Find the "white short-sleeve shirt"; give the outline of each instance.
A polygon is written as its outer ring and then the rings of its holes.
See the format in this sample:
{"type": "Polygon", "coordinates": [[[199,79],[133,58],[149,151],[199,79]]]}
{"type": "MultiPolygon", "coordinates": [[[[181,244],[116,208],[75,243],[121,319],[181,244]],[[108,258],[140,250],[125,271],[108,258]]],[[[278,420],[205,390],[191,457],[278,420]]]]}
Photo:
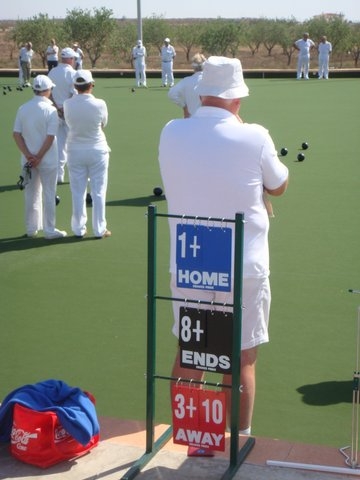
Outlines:
{"type": "Polygon", "coordinates": [[[58,61],[58,57],[59,47],[56,45],[49,45],[46,50],[47,58],[48,61],[58,61]]]}
{"type": "Polygon", "coordinates": [[[332,51],[332,46],[330,42],[328,41],[324,42],[320,42],[318,46],[318,48],[319,56],[324,57],[328,56],[332,51]]]}
{"type": "Polygon", "coordinates": [[[175,50],[173,46],[169,44],[168,46],[164,45],[161,49],[161,60],[164,62],[171,62],[176,55],[176,54],[175,50]]]}
{"type": "Polygon", "coordinates": [[[300,39],[295,42],[296,46],[299,48],[299,55],[302,56],[306,56],[310,55],[310,52],[311,48],[315,46],[314,42],[310,39],[304,40],[305,39],[300,39]]]}
{"type": "Polygon", "coordinates": [[[76,150],[86,148],[91,148],[103,150],[109,150],[103,129],[106,125],[108,120],[108,113],[107,106],[104,100],[96,98],[91,94],[86,93],[76,95],[64,102],[64,115],[65,121],[69,128],[67,140],[67,150],[76,150]]]}
{"type": "MultiPolygon", "coordinates": [[[[267,130],[260,125],[240,123],[236,117],[224,109],[212,107],[200,107],[193,116],[187,119],[172,120],[165,126],[161,134],[159,148],[159,156],[160,168],[168,206],[168,213],[176,215],[189,215],[235,219],[236,212],[243,212],[245,217],[244,240],[244,277],[265,277],[269,275],[269,258],[268,239],[269,219],[263,200],[263,188],[274,189],[279,188],[288,178],[288,169],[279,159],[273,142],[267,130]]],[[[175,231],[177,220],[170,218],[170,272],[176,273],[175,231]]]]}
{"type": "Polygon", "coordinates": [[[73,95],[77,93],[74,87],[74,78],[76,71],[72,66],[68,64],[61,63],[56,67],[51,69],[48,75],[55,85],[52,91],[52,96],[55,102],[57,107],[61,108],[65,100],[69,98],[73,95]]]}
{"type": "MultiPolygon", "coordinates": [[[[17,112],[14,124],[13,131],[21,133],[30,152],[34,154],[38,153],[47,135],[57,135],[59,121],[57,111],[50,100],[43,96],[34,96],[31,100],[20,106],[17,112]]],[[[46,153],[41,162],[41,167],[56,165],[58,160],[57,144],[56,137],[50,148],[46,153]]],[[[22,157],[22,164],[26,163],[25,157],[22,157]]]]}
{"type": "Polygon", "coordinates": [[[146,49],[143,45],[141,46],[135,46],[133,49],[132,54],[135,61],[139,64],[144,64],[145,62],[146,53],[146,49]]]}
{"type": "Polygon", "coordinates": [[[200,96],[196,93],[195,88],[201,79],[202,77],[202,72],[195,72],[192,76],[185,77],[181,80],[169,90],[168,94],[168,98],[183,109],[186,105],[190,115],[193,115],[200,105],[200,96]]]}

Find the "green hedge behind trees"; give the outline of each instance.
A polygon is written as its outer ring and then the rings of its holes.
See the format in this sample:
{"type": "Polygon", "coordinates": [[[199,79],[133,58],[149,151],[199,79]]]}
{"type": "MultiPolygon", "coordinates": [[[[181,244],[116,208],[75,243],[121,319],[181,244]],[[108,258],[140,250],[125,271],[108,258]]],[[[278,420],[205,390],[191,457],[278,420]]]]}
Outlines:
{"type": "MultiPolygon", "coordinates": [[[[360,23],[348,22],[342,14],[320,15],[299,23],[295,18],[286,19],[250,18],[232,19],[177,19],[168,20],[159,15],[142,19],[143,41],[147,48],[149,57],[158,56],[164,37],[170,37],[172,42],[188,62],[195,51],[201,51],[206,55],[221,55],[235,57],[244,49],[253,57],[259,54],[260,48],[269,57],[273,56],[275,51],[283,56],[289,67],[295,51],[292,43],[302,36],[303,31],[308,31],[312,39],[317,43],[322,35],[326,35],[333,46],[333,54],[340,58],[351,59],[352,68],[358,66],[360,51],[360,23]]],[[[71,45],[75,40],[79,43],[91,68],[96,68],[100,62],[102,68],[112,68],[116,65],[122,65],[126,68],[132,68],[131,51],[137,40],[138,24],[136,19],[114,19],[112,9],[102,7],[91,10],[76,8],[67,12],[65,19],[49,18],[47,14],[40,13],[30,19],[13,21],[13,27],[7,30],[6,38],[10,45],[11,54],[25,42],[31,41],[35,52],[41,59],[43,67],[47,66],[45,52],[51,38],[55,38],[59,45],[71,45]]]]}

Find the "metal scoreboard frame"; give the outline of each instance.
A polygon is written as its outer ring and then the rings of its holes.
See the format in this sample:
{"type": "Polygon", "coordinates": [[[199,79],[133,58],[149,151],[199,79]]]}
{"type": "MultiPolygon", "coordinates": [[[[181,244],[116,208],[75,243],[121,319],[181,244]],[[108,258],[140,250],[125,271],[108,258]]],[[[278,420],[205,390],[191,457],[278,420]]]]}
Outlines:
{"type": "MultiPolygon", "coordinates": [[[[130,480],[135,478],[141,470],[167,442],[173,434],[173,429],[171,425],[155,442],[155,381],[159,379],[167,380],[174,383],[180,379],[157,374],[155,370],[156,356],[156,301],[165,300],[197,305],[208,305],[210,309],[217,306],[224,307],[221,303],[193,299],[175,298],[157,294],[156,273],[157,260],[156,256],[157,218],[177,218],[188,221],[194,220],[194,226],[199,226],[199,222],[214,222],[235,224],[232,266],[233,270],[233,304],[227,304],[226,307],[231,307],[233,316],[232,345],[231,352],[232,360],[231,385],[225,385],[217,383],[197,381],[190,379],[181,378],[181,383],[206,384],[207,387],[224,388],[231,388],[230,435],[230,446],[229,465],[220,480],[231,480],[255,444],[255,438],[249,437],[239,450],[239,416],[240,388],[240,370],[242,307],[243,248],[244,238],[244,214],[240,212],[235,214],[235,219],[227,219],[166,214],[157,213],[156,205],[149,205],[147,214],[148,218],[148,260],[147,283],[147,356],[146,379],[146,452],[130,467],[121,480],[130,480]]],[[[216,442],[218,438],[208,432],[203,432],[202,443],[207,439],[210,443],[211,438],[216,442]]],[[[179,397],[180,401],[176,406],[178,415],[182,416],[184,395],[179,397]]],[[[216,398],[211,404],[216,407],[215,411],[220,412],[221,402],[216,398]]],[[[177,436],[180,441],[185,437],[184,432],[180,429],[177,436]]],[[[211,420],[215,423],[221,416],[212,415],[211,420]]],[[[201,407],[210,405],[210,403],[199,402],[201,407]]],[[[214,284],[215,276],[209,277],[214,284]]],[[[195,296],[197,287],[193,288],[195,296]]]]}

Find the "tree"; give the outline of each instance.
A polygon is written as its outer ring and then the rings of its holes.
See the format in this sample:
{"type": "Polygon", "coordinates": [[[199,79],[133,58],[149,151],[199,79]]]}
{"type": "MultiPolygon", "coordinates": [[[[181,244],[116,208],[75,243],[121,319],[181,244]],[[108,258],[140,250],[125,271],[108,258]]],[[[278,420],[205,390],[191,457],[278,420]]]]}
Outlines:
{"type": "Polygon", "coordinates": [[[61,28],[59,22],[54,19],[49,19],[48,14],[39,14],[28,20],[21,20],[17,21],[11,36],[13,40],[18,46],[29,41],[32,43],[34,52],[36,52],[41,58],[43,66],[44,68],[46,65],[46,50],[51,38],[57,38],[61,37],[61,28]]]}
{"type": "Polygon", "coordinates": [[[250,20],[243,24],[243,34],[244,42],[249,48],[253,57],[258,51],[261,44],[263,40],[263,33],[261,28],[259,28],[259,21],[255,20],[250,20]]]}
{"type": "Polygon", "coordinates": [[[277,45],[284,32],[284,24],[281,20],[275,19],[277,20],[266,20],[266,18],[263,22],[263,44],[268,52],[268,56],[271,56],[273,48],[277,45]]]}
{"type": "Polygon", "coordinates": [[[116,61],[121,59],[127,63],[132,67],[132,49],[137,39],[137,28],[136,24],[132,21],[122,20],[116,27],[113,32],[109,41],[109,48],[110,52],[116,61]]]}
{"type": "Polygon", "coordinates": [[[283,53],[287,58],[287,65],[289,66],[291,62],[292,57],[295,51],[295,47],[293,45],[296,40],[301,36],[302,27],[300,27],[297,21],[294,18],[289,20],[281,20],[282,28],[278,42],[282,49],[283,53]]]}
{"type": "Polygon", "coordinates": [[[239,30],[239,22],[232,20],[226,20],[219,18],[207,23],[205,28],[200,37],[200,41],[203,48],[209,55],[225,55],[232,44],[238,40],[240,35],[239,30]]]}
{"type": "Polygon", "coordinates": [[[359,63],[360,55],[360,24],[358,23],[356,24],[352,24],[350,27],[350,33],[347,42],[347,50],[349,54],[350,54],[354,61],[354,65],[357,69],[359,63]]]}
{"type": "Polygon", "coordinates": [[[350,33],[350,29],[349,24],[341,14],[331,15],[332,16],[324,15],[314,17],[308,21],[308,27],[313,40],[320,41],[320,38],[325,35],[331,43],[334,51],[341,51],[345,44],[350,33]]]}
{"type": "Polygon", "coordinates": [[[162,16],[154,16],[152,17],[143,19],[143,32],[144,44],[151,45],[157,48],[158,52],[160,53],[164,40],[167,37],[172,38],[174,32],[171,25],[166,22],[162,16]]]}
{"type": "Polygon", "coordinates": [[[176,43],[182,47],[186,55],[186,58],[189,63],[190,60],[190,53],[192,48],[200,44],[200,40],[201,34],[203,28],[203,24],[199,22],[195,23],[183,23],[176,26],[174,31],[176,43]]]}
{"type": "Polygon", "coordinates": [[[68,41],[74,42],[75,41],[79,43],[82,49],[88,56],[90,60],[92,69],[96,66],[96,62],[106,50],[112,34],[116,27],[116,23],[115,19],[111,18],[113,14],[113,10],[102,7],[98,9],[93,7],[93,13],[89,10],[85,10],[77,8],[67,12],[67,15],[64,21],[63,26],[67,36],[68,41]]]}

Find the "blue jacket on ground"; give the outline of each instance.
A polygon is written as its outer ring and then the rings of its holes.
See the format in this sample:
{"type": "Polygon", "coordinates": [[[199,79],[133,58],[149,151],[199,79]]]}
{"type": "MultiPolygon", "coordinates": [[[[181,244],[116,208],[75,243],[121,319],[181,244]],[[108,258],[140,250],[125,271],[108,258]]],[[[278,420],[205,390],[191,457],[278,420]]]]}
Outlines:
{"type": "Polygon", "coordinates": [[[99,434],[99,425],[94,404],[85,392],[78,388],[69,386],[62,381],[51,379],[34,384],[22,386],[16,389],[6,396],[0,407],[0,442],[9,442],[11,438],[11,433],[13,421],[13,408],[16,403],[39,412],[52,411],[56,413],[60,423],[66,431],[80,443],[84,445],[88,444],[93,435],[99,434]]]}

